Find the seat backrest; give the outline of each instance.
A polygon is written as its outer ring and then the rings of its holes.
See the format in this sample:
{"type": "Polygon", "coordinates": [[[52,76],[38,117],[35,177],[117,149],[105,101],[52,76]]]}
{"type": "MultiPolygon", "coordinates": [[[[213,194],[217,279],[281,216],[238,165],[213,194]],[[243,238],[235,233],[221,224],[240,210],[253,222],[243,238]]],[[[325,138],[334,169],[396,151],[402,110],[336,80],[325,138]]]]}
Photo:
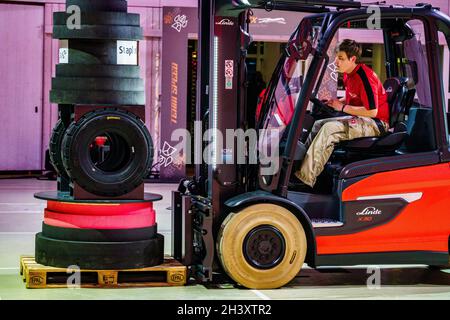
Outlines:
{"type": "Polygon", "coordinates": [[[401,78],[393,77],[386,80],[383,85],[386,91],[390,114],[390,127],[395,127],[398,121],[404,121],[404,117],[408,112],[410,107],[413,101],[415,93],[415,89],[408,86],[408,78],[401,78]]]}
{"type": "Polygon", "coordinates": [[[450,139],[450,112],[447,112],[447,125],[448,129],[449,141],[450,139]]]}
{"type": "Polygon", "coordinates": [[[423,152],[432,151],[436,149],[435,135],[434,132],[432,108],[423,108],[415,106],[410,109],[408,117],[407,125],[407,129],[408,137],[405,142],[405,147],[407,152],[423,152]]]}

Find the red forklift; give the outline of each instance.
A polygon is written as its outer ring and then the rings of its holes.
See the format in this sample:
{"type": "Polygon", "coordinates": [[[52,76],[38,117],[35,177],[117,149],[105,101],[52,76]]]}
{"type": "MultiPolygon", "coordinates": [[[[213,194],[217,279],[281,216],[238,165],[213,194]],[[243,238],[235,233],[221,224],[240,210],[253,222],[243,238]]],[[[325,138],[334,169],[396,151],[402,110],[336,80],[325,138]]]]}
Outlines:
{"type": "Polygon", "coordinates": [[[352,1],[307,1],[216,0],[199,2],[200,23],[199,38],[199,72],[196,119],[202,122],[203,133],[211,128],[224,132],[228,129],[257,130],[276,128],[280,133],[280,142],[269,147],[279,150],[277,171],[267,175],[267,163],[248,161],[253,152],[260,156],[254,143],[234,141],[234,150],[212,143],[217,161],[197,163],[194,176],[181,181],[178,190],[172,193],[172,255],[189,268],[197,279],[203,282],[212,281],[216,274],[222,272],[244,287],[257,289],[278,288],[290,282],[305,264],[313,268],[332,266],[420,264],[432,266],[447,266],[449,262],[450,210],[450,152],[449,115],[444,97],[441,54],[439,43],[440,36],[450,45],[450,18],[428,3],[414,6],[376,6],[378,23],[368,26],[367,22],[374,17],[373,5],[352,1]],[[360,138],[338,144],[312,191],[299,188],[291,177],[305,155],[302,148],[315,120],[338,115],[321,101],[322,83],[332,72],[334,38],[344,28],[355,28],[379,33],[383,37],[386,75],[384,83],[389,99],[391,129],[380,137],[360,138]],[[299,12],[299,23],[286,45],[264,94],[255,128],[248,127],[256,115],[247,109],[246,98],[247,79],[245,59],[251,40],[249,25],[254,8],[299,12]],[[293,115],[284,126],[276,120],[278,104],[287,95],[294,103],[293,115]],[[248,148],[246,163],[237,163],[238,148],[248,148]],[[286,77],[287,69],[296,71],[298,76],[286,77]],[[233,165],[225,160],[234,159],[233,165]]]}

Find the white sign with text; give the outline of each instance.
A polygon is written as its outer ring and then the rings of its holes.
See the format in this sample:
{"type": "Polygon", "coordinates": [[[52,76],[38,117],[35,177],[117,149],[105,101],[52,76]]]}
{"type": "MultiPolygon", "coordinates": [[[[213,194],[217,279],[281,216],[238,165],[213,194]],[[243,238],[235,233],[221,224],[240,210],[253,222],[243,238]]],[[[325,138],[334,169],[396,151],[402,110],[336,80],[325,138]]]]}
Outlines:
{"type": "Polygon", "coordinates": [[[137,41],[117,41],[117,64],[120,65],[137,65],[138,63],[138,48],[137,41]]]}
{"type": "Polygon", "coordinates": [[[60,48],[59,51],[59,63],[61,64],[65,64],[69,63],[69,49],[67,48],[60,48]]]}

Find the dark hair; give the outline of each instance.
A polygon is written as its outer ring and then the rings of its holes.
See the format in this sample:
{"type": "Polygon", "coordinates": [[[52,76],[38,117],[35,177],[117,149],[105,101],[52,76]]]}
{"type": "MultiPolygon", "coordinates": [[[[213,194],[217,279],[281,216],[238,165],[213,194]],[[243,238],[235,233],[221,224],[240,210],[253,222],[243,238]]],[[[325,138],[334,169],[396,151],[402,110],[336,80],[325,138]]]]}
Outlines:
{"type": "Polygon", "coordinates": [[[349,60],[352,56],[356,56],[356,62],[359,62],[360,59],[362,54],[362,46],[355,41],[350,39],[345,39],[339,43],[336,48],[336,53],[340,51],[341,51],[345,52],[349,60]]]}

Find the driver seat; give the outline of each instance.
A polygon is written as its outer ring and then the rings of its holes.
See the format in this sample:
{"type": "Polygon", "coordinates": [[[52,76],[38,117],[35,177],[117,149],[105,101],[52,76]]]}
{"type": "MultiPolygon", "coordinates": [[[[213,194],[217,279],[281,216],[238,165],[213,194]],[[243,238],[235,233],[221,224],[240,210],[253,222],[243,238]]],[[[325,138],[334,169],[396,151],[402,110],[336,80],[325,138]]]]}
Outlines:
{"type": "Polygon", "coordinates": [[[343,141],[338,144],[337,148],[345,151],[356,152],[362,154],[368,154],[372,155],[376,154],[387,155],[395,152],[403,143],[407,136],[407,127],[404,121],[413,102],[416,90],[413,88],[409,87],[409,79],[405,77],[400,78],[395,77],[386,79],[383,85],[388,95],[388,100],[390,115],[390,126],[391,130],[386,132],[384,135],[377,137],[365,137],[347,141],[343,141]]]}

